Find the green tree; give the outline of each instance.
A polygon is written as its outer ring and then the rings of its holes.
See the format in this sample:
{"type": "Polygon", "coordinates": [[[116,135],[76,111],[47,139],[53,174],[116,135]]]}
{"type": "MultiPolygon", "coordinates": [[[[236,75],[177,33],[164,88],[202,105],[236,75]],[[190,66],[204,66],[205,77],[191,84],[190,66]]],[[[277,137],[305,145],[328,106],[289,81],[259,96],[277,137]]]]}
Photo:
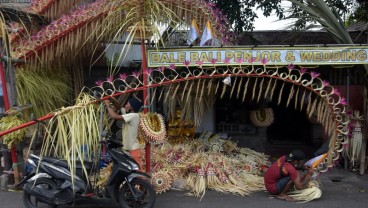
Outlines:
{"type": "Polygon", "coordinates": [[[360,22],[368,22],[368,0],[356,0],[356,1],[353,7],[353,12],[348,18],[348,25],[355,24],[353,23],[360,22]]]}
{"type": "MultiPolygon", "coordinates": [[[[294,4],[289,8],[284,8],[281,4],[282,0],[210,0],[210,2],[215,3],[220,9],[227,17],[233,28],[235,32],[240,32],[254,29],[254,21],[258,17],[254,9],[257,8],[261,9],[264,15],[267,17],[271,15],[274,12],[279,19],[288,18],[298,18],[298,21],[295,23],[294,28],[298,29],[306,27],[309,21],[315,22],[311,18],[299,19],[299,17],[305,17],[305,13],[298,7],[294,4]],[[289,14],[288,16],[285,14],[289,14]]],[[[346,14],[351,10],[354,5],[355,0],[327,0],[326,2],[328,6],[333,7],[340,16],[344,16],[346,14]]],[[[309,0],[298,0],[299,2],[304,3],[309,0]]]]}

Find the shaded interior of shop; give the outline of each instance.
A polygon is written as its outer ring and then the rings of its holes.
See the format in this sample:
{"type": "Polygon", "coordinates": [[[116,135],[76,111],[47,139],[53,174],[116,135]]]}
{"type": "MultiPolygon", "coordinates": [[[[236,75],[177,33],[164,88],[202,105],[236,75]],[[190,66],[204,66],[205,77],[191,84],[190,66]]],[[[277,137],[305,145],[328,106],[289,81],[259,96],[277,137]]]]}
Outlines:
{"type": "MultiPolygon", "coordinates": [[[[324,132],[323,126],[315,122],[314,118],[307,115],[306,108],[308,101],[304,100],[303,108],[301,110],[300,104],[302,95],[305,88],[300,86],[294,86],[294,91],[299,90],[298,97],[294,96],[292,99],[288,100],[289,95],[294,85],[288,83],[283,86],[280,104],[279,98],[282,85],[282,81],[278,81],[272,100],[269,96],[265,99],[257,101],[257,94],[252,97],[252,87],[248,91],[245,99],[230,98],[231,88],[229,88],[221,100],[218,96],[215,105],[215,119],[216,131],[233,140],[238,142],[238,145],[248,147],[257,151],[265,152],[273,157],[277,157],[297,148],[302,150],[311,157],[314,153],[326,150],[330,138],[324,132]],[[274,121],[269,127],[258,127],[253,125],[250,121],[249,116],[250,112],[256,110],[266,108],[272,108],[274,115],[274,121]]],[[[340,91],[341,95],[349,100],[349,104],[350,110],[360,110],[362,113],[363,93],[362,81],[358,66],[346,68],[335,68],[331,66],[321,66],[309,70],[320,73],[320,78],[327,81],[340,91]]],[[[249,82],[249,86],[254,86],[255,78],[249,82]]],[[[254,90],[257,93],[259,89],[254,90]]],[[[306,96],[309,92],[307,90],[306,96]]]]}

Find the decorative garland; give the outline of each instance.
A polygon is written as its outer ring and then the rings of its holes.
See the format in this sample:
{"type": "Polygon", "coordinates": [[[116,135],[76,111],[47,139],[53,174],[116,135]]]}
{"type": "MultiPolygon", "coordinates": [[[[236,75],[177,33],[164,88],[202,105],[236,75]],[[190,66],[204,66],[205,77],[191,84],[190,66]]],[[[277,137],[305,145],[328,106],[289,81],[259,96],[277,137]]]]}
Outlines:
{"type": "Polygon", "coordinates": [[[274,116],[273,109],[271,108],[265,108],[267,109],[263,109],[252,111],[250,113],[250,120],[252,124],[258,127],[269,127],[274,121],[274,116]]]}
{"type": "MultiPolygon", "coordinates": [[[[313,71],[309,72],[304,68],[297,69],[292,63],[286,67],[268,68],[266,67],[267,60],[260,60],[260,63],[255,64],[255,57],[247,60],[241,59],[236,60],[239,66],[233,66],[229,64],[231,59],[218,60],[214,59],[209,62],[214,66],[205,66],[205,61],[199,61],[195,63],[186,60],[182,63],[186,66],[179,71],[176,70],[175,64],[171,64],[153,69],[149,68],[144,72],[134,72],[130,75],[126,74],[120,74],[118,78],[109,77],[105,82],[100,80],[95,83],[98,85],[90,89],[91,92],[96,91],[100,93],[102,97],[107,95],[122,94],[176,83],[185,82],[183,92],[187,90],[191,90],[193,81],[197,79],[210,79],[214,80],[223,79],[227,77],[240,77],[245,81],[245,85],[240,83],[236,93],[238,99],[244,100],[250,88],[248,86],[250,78],[255,79],[262,78],[261,84],[261,88],[256,81],[252,89],[256,87],[260,89],[260,94],[257,98],[253,96],[252,99],[257,101],[259,96],[263,98],[269,97],[272,100],[278,100],[279,105],[282,100],[283,88],[286,83],[292,84],[294,93],[290,93],[287,102],[287,106],[294,98],[294,107],[301,110],[305,109],[309,117],[316,112],[317,114],[317,122],[323,126],[326,134],[331,137],[328,154],[325,160],[320,163],[316,170],[321,172],[325,172],[334,166],[334,162],[338,159],[348,142],[348,136],[351,131],[348,127],[351,117],[346,108],[347,102],[345,98],[340,95],[339,91],[329,84],[326,80],[322,80],[319,73],[313,71]],[[282,85],[278,99],[274,97],[276,87],[281,81],[282,85]],[[146,86],[140,81],[144,73],[149,81],[146,86]],[[127,79],[133,78],[138,81],[133,84],[128,84],[127,79]],[[227,66],[216,66],[217,62],[222,62],[227,66]],[[189,66],[193,67],[198,66],[193,71],[189,66]],[[263,65],[263,67],[256,68],[258,65],[263,65]],[[303,93],[299,100],[299,93],[303,93]],[[263,91],[264,85],[268,87],[263,91]],[[242,64],[247,62],[247,66],[242,64]]],[[[218,81],[214,86],[210,81],[207,87],[209,91],[214,90],[218,95],[221,82],[218,81]]]]}
{"type": "Polygon", "coordinates": [[[164,120],[163,116],[159,114],[155,113],[148,113],[146,114],[141,114],[140,117],[140,122],[139,124],[141,128],[139,129],[138,134],[139,132],[139,137],[143,138],[145,141],[156,144],[160,144],[164,142],[166,138],[166,132],[164,120]]]}

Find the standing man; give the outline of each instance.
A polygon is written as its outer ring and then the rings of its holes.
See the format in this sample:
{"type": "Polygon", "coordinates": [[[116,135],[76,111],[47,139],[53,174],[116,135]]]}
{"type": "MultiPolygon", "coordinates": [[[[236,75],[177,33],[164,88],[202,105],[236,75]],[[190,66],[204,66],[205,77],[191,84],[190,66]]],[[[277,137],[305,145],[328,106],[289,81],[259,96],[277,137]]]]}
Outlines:
{"type": "Polygon", "coordinates": [[[276,196],[276,198],[281,199],[288,201],[293,201],[294,199],[286,193],[294,186],[299,190],[305,188],[305,186],[310,179],[313,174],[313,169],[309,168],[307,173],[301,178],[297,169],[304,167],[304,163],[305,155],[302,151],[298,150],[292,150],[290,153],[281,157],[271,165],[267,171],[264,176],[264,181],[267,191],[276,196]]]}
{"type": "Polygon", "coordinates": [[[132,157],[139,165],[140,169],[143,167],[141,163],[142,159],[142,154],[140,146],[138,139],[138,128],[140,119],[139,112],[142,106],[142,102],[137,99],[138,98],[131,97],[127,102],[124,108],[122,108],[122,115],[117,114],[111,105],[110,100],[104,100],[108,110],[109,115],[113,118],[117,120],[124,120],[123,128],[123,132],[122,139],[123,149],[129,152],[132,157]]]}

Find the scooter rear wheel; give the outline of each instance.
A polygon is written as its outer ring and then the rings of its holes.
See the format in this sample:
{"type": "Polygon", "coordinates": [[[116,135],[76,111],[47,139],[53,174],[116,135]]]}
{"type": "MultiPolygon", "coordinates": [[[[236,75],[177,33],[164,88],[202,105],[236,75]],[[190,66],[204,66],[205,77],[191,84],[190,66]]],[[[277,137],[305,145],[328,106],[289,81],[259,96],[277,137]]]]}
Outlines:
{"type": "MultiPolygon", "coordinates": [[[[35,197],[25,192],[24,191],[23,198],[23,202],[26,208],[53,208],[57,207],[56,205],[48,204],[39,200],[35,197]]],[[[57,188],[57,187],[56,183],[52,180],[48,178],[38,178],[34,183],[34,185],[32,181],[31,184],[39,188],[42,188],[48,190],[52,190],[57,188]]]]}
{"type": "Polygon", "coordinates": [[[124,184],[121,188],[119,192],[119,204],[121,208],[151,208],[154,206],[156,199],[156,193],[152,185],[147,181],[143,179],[138,178],[134,178],[130,183],[132,187],[134,192],[138,195],[138,199],[136,200],[135,200],[132,192],[127,184],[124,184]]]}

